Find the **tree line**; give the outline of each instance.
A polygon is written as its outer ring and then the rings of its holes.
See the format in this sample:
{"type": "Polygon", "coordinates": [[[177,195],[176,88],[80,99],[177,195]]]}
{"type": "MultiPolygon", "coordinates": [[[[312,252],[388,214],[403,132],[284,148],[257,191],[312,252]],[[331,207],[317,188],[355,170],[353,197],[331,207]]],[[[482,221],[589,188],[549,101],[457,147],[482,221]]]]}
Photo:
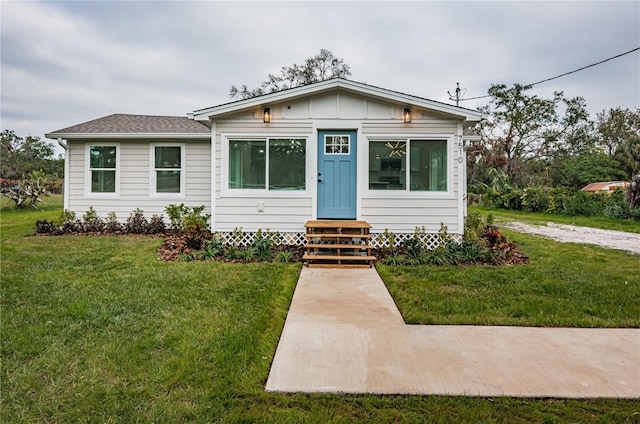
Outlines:
{"type": "Polygon", "coordinates": [[[563,92],[555,92],[552,98],[542,98],[529,92],[532,87],[515,84],[512,88],[497,83],[489,88],[490,102],[479,109],[488,117],[476,127],[481,139],[473,143],[467,148],[468,162],[468,179],[471,191],[479,191],[494,180],[498,174],[504,174],[511,184],[521,188],[535,186],[561,187],[575,191],[592,182],[622,180],[627,181],[640,172],[640,111],[619,107],[599,112],[593,120],[587,112],[585,99],[581,97],[567,98],[563,92]]]}

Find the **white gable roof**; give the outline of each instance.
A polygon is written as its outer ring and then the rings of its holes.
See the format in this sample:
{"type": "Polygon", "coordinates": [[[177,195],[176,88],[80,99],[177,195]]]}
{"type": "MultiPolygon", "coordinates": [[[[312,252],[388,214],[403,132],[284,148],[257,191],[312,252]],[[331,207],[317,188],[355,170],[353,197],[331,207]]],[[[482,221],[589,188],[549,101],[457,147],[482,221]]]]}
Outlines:
{"type": "Polygon", "coordinates": [[[288,101],[333,90],[343,90],[382,100],[404,105],[420,107],[450,115],[471,123],[478,122],[483,118],[482,113],[474,110],[455,106],[370,85],[340,78],[335,78],[316,83],[293,88],[248,99],[236,101],[215,106],[196,110],[188,115],[190,119],[201,120],[207,120],[224,115],[283,101],[288,101]]]}

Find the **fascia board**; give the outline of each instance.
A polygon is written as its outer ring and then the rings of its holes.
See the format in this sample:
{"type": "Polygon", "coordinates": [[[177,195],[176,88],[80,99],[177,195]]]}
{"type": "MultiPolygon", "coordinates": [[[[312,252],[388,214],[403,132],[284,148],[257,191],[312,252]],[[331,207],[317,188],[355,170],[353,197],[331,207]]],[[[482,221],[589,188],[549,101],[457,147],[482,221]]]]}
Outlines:
{"type": "Polygon", "coordinates": [[[412,106],[422,107],[462,118],[469,122],[478,122],[482,120],[482,113],[424,99],[401,93],[342,79],[333,79],[318,83],[269,94],[249,99],[198,110],[188,114],[189,118],[197,120],[207,120],[213,117],[266,105],[270,103],[276,103],[323,92],[332,89],[341,88],[367,96],[395,102],[412,106]]]}
{"type": "Polygon", "coordinates": [[[49,133],[44,136],[50,139],[56,139],[60,138],[65,139],[80,139],[84,140],[95,139],[149,139],[147,138],[160,139],[211,139],[211,133],[49,133]]]}

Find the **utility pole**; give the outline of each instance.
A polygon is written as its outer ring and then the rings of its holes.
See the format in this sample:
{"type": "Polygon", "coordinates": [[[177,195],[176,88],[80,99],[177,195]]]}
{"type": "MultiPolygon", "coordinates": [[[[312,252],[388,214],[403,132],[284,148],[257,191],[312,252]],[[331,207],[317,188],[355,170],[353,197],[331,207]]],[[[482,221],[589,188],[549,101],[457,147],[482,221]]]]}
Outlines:
{"type": "Polygon", "coordinates": [[[459,106],[459,102],[466,91],[466,89],[462,90],[460,89],[459,84],[457,81],[457,87],[455,91],[455,96],[453,95],[448,91],[447,92],[451,101],[455,100],[456,104],[456,106],[459,106]]]}

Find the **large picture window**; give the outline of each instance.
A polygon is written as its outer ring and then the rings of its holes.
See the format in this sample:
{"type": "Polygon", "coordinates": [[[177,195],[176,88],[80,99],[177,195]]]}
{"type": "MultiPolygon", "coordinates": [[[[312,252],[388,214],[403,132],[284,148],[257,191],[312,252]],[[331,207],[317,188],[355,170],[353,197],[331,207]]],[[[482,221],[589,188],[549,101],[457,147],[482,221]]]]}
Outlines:
{"type": "Polygon", "coordinates": [[[291,138],[270,138],[266,139],[241,140],[237,139],[229,140],[229,189],[292,190],[297,191],[306,189],[306,140],[291,138]]]}
{"type": "Polygon", "coordinates": [[[118,147],[115,145],[88,145],[89,181],[89,192],[97,194],[117,194],[118,152],[118,147]]]}
{"type": "Polygon", "coordinates": [[[184,190],[184,157],[184,145],[152,145],[153,165],[153,179],[152,183],[153,189],[153,194],[160,195],[171,195],[182,194],[184,190]]]}
{"type": "Polygon", "coordinates": [[[397,139],[391,140],[370,140],[369,145],[369,190],[429,191],[447,191],[447,140],[397,139]]]}

